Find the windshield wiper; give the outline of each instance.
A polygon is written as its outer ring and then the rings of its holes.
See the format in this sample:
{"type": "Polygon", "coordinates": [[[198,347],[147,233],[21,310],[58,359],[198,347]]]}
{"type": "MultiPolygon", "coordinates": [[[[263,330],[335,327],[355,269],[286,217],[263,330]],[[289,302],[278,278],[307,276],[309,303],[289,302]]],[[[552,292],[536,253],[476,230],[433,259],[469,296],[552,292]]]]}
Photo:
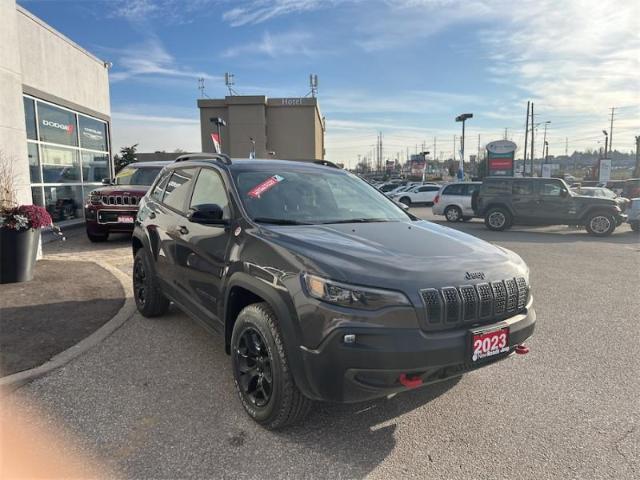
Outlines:
{"type": "Polygon", "coordinates": [[[355,223],[368,223],[387,222],[391,220],[380,218],[354,218],[352,219],[338,220],[334,220],[322,222],[320,223],[325,224],[334,224],[355,223]]]}
{"type": "Polygon", "coordinates": [[[262,223],[278,225],[311,225],[311,223],[302,222],[294,220],[288,219],[277,218],[261,217],[257,217],[252,220],[258,223],[262,223]]]}

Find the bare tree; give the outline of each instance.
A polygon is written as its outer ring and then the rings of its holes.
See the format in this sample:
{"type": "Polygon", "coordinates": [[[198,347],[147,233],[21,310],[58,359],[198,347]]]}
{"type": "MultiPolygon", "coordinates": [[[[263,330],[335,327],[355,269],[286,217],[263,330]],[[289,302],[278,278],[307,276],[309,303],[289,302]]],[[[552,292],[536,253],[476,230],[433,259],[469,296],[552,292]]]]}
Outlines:
{"type": "Polygon", "coordinates": [[[18,205],[17,200],[17,192],[15,186],[15,177],[13,167],[13,163],[2,150],[0,153],[0,212],[16,207],[18,205]]]}

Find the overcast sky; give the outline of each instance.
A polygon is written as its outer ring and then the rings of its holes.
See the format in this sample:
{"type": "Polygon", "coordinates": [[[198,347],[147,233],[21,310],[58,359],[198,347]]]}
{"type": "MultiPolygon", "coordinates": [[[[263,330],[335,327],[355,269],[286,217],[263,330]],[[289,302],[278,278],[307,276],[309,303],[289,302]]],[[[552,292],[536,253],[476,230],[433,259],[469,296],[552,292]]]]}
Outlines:
{"type": "Polygon", "coordinates": [[[550,154],[564,154],[566,137],[569,150],[601,147],[602,129],[609,128],[610,107],[616,107],[613,148],[630,152],[640,131],[640,2],[629,0],[274,0],[19,0],[20,4],[99,57],[114,64],[110,72],[113,150],[138,142],[140,151],[172,150],[200,151],[197,78],[203,77],[208,97],[225,96],[224,72],[234,72],[239,94],[264,94],[271,97],[294,97],[308,94],[308,73],[318,73],[320,107],[327,120],[327,158],[354,165],[358,155],[367,155],[374,147],[377,131],[383,131],[385,155],[393,158],[424,143],[432,151],[435,136],[437,153],[449,158],[453,149],[453,135],[461,132],[453,117],[469,111],[475,115],[467,124],[466,154],[477,152],[479,133],[481,144],[503,137],[505,127],[509,138],[522,145],[527,100],[535,100],[536,121],[549,121],[550,154]]]}

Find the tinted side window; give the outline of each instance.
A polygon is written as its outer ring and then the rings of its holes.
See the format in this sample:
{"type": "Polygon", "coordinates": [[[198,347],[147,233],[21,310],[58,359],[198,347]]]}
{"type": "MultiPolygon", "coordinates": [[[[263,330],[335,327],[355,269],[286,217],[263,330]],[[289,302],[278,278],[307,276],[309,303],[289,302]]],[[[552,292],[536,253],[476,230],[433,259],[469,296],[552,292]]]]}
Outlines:
{"type": "Polygon", "coordinates": [[[491,181],[484,184],[485,188],[483,190],[484,193],[489,194],[500,194],[511,193],[511,183],[508,181],[491,181]]]}
{"type": "Polygon", "coordinates": [[[205,204],[218,204],[222,209],[224,214],[222,218],[229,218],[229,212],[228,199],[225,186],[222,179],[218,173],[210,169],[202,168],[198,176],[194,188],[190,204],[190,207],[205,204]]]}
{"type": "Polygon", "coordinates": [[[163,202],[167,206],[180,211],[184,210],[187,198],[196,169],[178,169],[173,172],[166,186],[163,202]]]}
{"type": "Polygon", "coordinates": [[[462,184],[453,184],[455,185],[450,185],[445,188],[443,192],[444,195],[463,195],[464,193],[464,185],[462,184]]]}
{"type": "Polygon", "coordinates": [[[532,182],[526,181],[515,181],[513,184],[512,191],[514,195],[533,195],[533,186],[532,182]]]}
{"type": "Polygon", "coordinates": [[[545,196],[560,196],[562,191],[562,186],[559,182],[551,181],[546,181],[539,184],[539,191],[540,195],[545,196]]]}
{"type": "Polygon", "coordinates": [[[423,192],[438,191],[439,189],[439,187],[435,186],[422,186],[424,187],[420,187],[417,191],[419,192],[423,192]]]}
{"type": "Polygon", "coordinates": [[[154,189],[151,194],[151,197],[157,201],[162,202],[163,197],[165,188],[171,173],[166,173],[162,178],[156,185],[154,189]]]}
{"type": "Polygon", "coordinates": [[[474,191],[479,190],[481,186],[481,184],[467,184],[465,189],[465,193],[467,196],[471,196],[472,195],[474,191]]]}

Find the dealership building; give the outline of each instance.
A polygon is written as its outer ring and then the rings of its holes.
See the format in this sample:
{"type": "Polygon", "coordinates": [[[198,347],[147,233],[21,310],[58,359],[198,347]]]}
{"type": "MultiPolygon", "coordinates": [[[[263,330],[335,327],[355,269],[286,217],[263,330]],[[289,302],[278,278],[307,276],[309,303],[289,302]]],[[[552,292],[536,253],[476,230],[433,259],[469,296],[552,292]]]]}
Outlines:
{"type": "Polygon", "coordinates": [[[220,127],[221,151],[232,157],[245,158],[253,151],[256,158],[273,158],[292,160],[323,160],[325,155],[324,136],[325,131],[324,120],[320,111],[317,98],[313,97],[291,98],[268,98],[264,96],[245,96],[235,95],[219,99],[199,99],[197,103],[200,110],[202,152],[215,152],[212,136],[220,127]],[[216,119],[221,119],[225,125],[215,123],[216,119]]]}
{"type": "Polygon", "coordinates": [[[19,203],[45,206],[57,224],[83,218],[83,200],[90,190],[101,184],[101,179],[112,175],[110,136],[110,107],[108,73],[108,65],[11,0],[0,0],[0,106],[0,153],[2,161],[11,163],[19,203]]]}

